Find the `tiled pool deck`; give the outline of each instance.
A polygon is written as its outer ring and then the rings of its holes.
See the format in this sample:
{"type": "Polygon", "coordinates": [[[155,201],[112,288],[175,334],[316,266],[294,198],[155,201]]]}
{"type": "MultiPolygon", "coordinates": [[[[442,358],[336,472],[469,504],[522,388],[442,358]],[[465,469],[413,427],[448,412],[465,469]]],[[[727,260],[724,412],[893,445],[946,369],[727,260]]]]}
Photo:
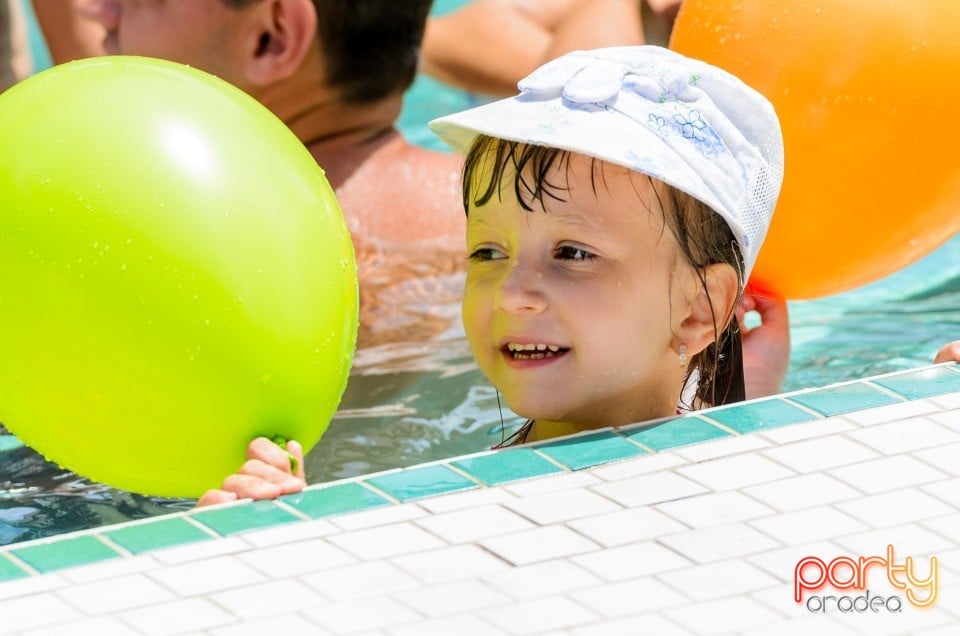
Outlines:
{"type": "MultiPolygon", "coordinates": [[[[274,502],[245,502],[0,548],[0,634],[213,634],[385,634],[394,635],[573,634],[579,636],[635,634],[960,634],[960,365],[942,365],[795,393],[672,419],[654,427],[617,429],[530,447],[481,454],[318,486],[274,502]],[[803,605],[794,602],[794,568],[802,557],[884,557],[893,545],[896,565],[912,556],[914,577],[926,578],[938,558],[938,598],[931,608],[918,609],[889,580],[882,565],[867,571],[870,599],[883,596],[884,602],[855,601],[864,591],[830,587],[806,592],[803,605]],[[809,611],[811,596],[835,597],[825,613],[809,611]]],[[[839,565],[834,580],[848,580],[851,571],[839,565]]]]}

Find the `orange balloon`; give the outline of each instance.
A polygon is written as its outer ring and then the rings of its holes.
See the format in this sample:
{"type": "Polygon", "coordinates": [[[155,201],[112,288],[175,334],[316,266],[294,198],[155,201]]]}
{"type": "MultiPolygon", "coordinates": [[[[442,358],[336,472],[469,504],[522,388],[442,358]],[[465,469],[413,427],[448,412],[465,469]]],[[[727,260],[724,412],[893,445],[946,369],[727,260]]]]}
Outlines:
{"type": "Polygon", "coordinates": [[[750,282],[754,289],[792,299],[813,298],[851,289],[888,275],[927,254],[960,230],[960,126],[955,115],[960,103],[960,2],[953,0],[684,0],[669,47],[730,71],[764,94],[774,105],[782,123],[785,151],[785,179],[774,219],[750,282]]]}

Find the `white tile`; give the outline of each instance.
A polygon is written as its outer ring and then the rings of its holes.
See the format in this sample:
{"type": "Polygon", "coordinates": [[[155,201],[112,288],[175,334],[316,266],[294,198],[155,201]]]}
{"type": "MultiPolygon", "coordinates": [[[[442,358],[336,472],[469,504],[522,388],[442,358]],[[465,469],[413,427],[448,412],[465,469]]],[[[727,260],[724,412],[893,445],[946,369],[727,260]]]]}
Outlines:
{"type": "Polygon", "coordinates": [[[911,455],[943,471],[955,476],[960,476],[960,443],[912,452],[911,455]]]}
{"type": "Polygon", "coordinates": [[[110,636],[140,636],[139,632],[115,618],[108,616],[99,616],[71,621],[67,623],[21,632],[21,636],[79,636],[83,635],[110,636]]]}
{"type": "Polygon", "coordinates": [[[834,504],[834,507],[874,528],[886,527],[915,521],[919,521],[954,512],[955,509],[939,500],[916,489],[905,489],[834,504]]]}
{"type": "Polygon", "coordinates": [[[940,552],[933,556],[937,556],[940,563],[941,569],[948,569],[960,575],[960,548],[953,550],[940,552]]]}
{"type": "Polygon", "coordinates": [[[660,580],[699,602],[725,597],[741,595],[758,590],[778,585],[780,581],[758,568],[742,560],[737,559],[691,567],[664,573],[657,576],[660,580]]]}
{"type": "Polygon", "coordinates": [[[845,551],[850,554],[865,555],[886,555],[888,545],[894,546],[896,554],[911,555],[917,557],[924,555],[938,555],[956,544],[955,535],[953,541],[948,534],[946,538],[921,526],[912,523],[904,525],[863,532],[835,538],[833,542],[842,548],[832,556],[839,556],[845,551]]]}
{"type": "Polygon", "coordinates": [[[695,611],[685,608],[668,609],[662,613],[680,625],[700,634],[722,634],[741,631],[783,620],[780,616],[757,601],[746,597],[734,597],[732,598],[698,603],[695,611]]]}
{"type": "Polygon", "coordinates": [[[150,571],[147,575],[182,596],[193,596],[262,582],[267,579],[264,575],[233,557],[229,556],[165,567],[150,571]]]}
{"type": "Polygon", "coordinates": [[[325,596],[336,601],[361,599],[414,588],[422,584],[418,580],[389,563],[382,561],[372,561],[300,577],[303,582],[315,589],[325,596]]]}
{"type": "Polygon", "coordinates": [[[212,629],[208,632],[213,636],[263,636],[267,634],[281,635],[286,634],[302,634],[312,636],[329,636],[330,632],[321,629],[315,624],[296,614],[284,615],[245,621],[241,623],[212,629]]]}
{"type": "Polygon", "coordinates": [[[801,560],[809,556],[816,556],[825,559],[829,562],[833,558],[840,555],[842,551],[837,545],[824,541],[819,542],[790,546],[753,555],[747,557],[747,561],[765,571],[782,582],[793,582],[796,565],[801,560]]]}
{"type": "MultiPolygon", "coordinates": [[[[927,416],[933,421],[943,425],[953,430],[960,431],[960,410],[952,410],[933,414],[927,416]]],[[[960,404],[958,404],[953,408],[956,409],[960,404]]],[[[956,393],[955,395],[960,395],[960,393],[956,393]]]]}
{"type": "Polygon", "coordinates": [[[779,547],[777,541],[742,523],[736,523],[697,529],[660,538],[659,542],[669,547],[697,563],[706,563],[746,555],[779,547]]]}
{"type": "MultiPolygon", "coordinates": [[[[677,468],[677,472],[717,491],[738,489],[751,485],[771,481],[793,475],[792,471],[776,463],[757,454],[748,454],[733,457],[717,459],[694,465],[677,468]]],[[[772,452],[777,449],[772,449],[765,452],[772,452]]]]}
{"type": "Polygon", "coordinates": [[[392,525],[369,528],[338,535],[332,535],[326,539],[363,560],[370,560],[439,548],[446,545],[443,541],[410,523],[401,523],[392,525]]]}
{"type": "Polygon", "coordinates": [[[197,561],[214,557],[240,553],[251,550],[252,546],[238,537],[230,537],[200,542],[158,550],[151,553],[152,557],[161,563],[172,565],[197,561]]]}
{"type": "Polygon", "coordinates": [[[658,504],[654,508],[692,527],[699,528],[750,519],[775,513],[773,509],[737,491],[710,493],[658,504]]]}
{"type": "Polygon", "coordinates": [[[850,466],[841,467],[826,471],[832,476],[868,494],[873,494],[943,479],[947,475],[925,463],[906,455],[899,455],[863,462],[850,466]]]}
{"type": "Polygon", "coordinates": [[[605,584],[582,590],[571,592],[567,595],[592,611],[606,618],[618,618],[640,613],[648,612],[679,605],[689,603],[689,597],[652,577],[647,577],[625,581],[605,584]]]}
{"type": "Polygon", "coordinates": [[[859,630],[859,633],[880,636],[907,634],[915,634],[921,629],[929,627],[949,625],[956,626],[956,620],[936,607],[924,610],[918,610],[906,604],[901,613],[891,613],[883,611],[877,613],[867,612],[860,613],[828,612],[831,620],[850,629],[859,630]]]}
{"type": "Polygon", "coordinates": [[[482,546],[513,564],[520,565],[553,559],[596,550],[600,546],[570,529],[562,526],[549,526],[486,539],[480,542],[482,546]]]}
{"type": "Polygon", "coordinates": [[[342,602],[320,608],[303,610],[301,613],[311,620],[335,634],[342,634],[367,630],[374,630],[415,623],[424,619],[422,615],[390,598],[379,597],[367,599],[342,602]]]}
{"type": "Polygon", "coordinates": [[[310,540],[264,548],[245,554],[240,555],[236,558],[272,578],[278,578],[321,571],[350,564],[356,561],[350,554],[334,546],[322,539],[312,539],[310,540]]]}
{"type": "Polygon", "coordinates": [[[932,530],[940,535],[949,545],[940,545],[934,548],[930,548],[930,551],[937,550],[950,549],[960,544],[960,538],[957,537],[960,532],[960,513],[954,514],[927,520],[921,522],[923,526],[932,530]]]}
{"type": "Polygon", "coordinates": [[[160,566],[159,562],[150,555],[140,555],[105,561],[83,566],[66,569],[62,571],[62,576],[72,582],[77,583],[86,583],[143,572],[160,566]]]}
{"type": "Polygon", "coordinates": [[[30,576],[0,583],[0,601],[26,596],[62,588],[68,586],[69,582],[58,573],[39,576],[30,576]]]}
{"type": "Polygon", "coordinates": [[[757,435],[738,435],[719,439],[715,439],[675,449],[676,454],[693,462],[698,462],[750,451],[771,446],[770,442],[757,435]]]}
{"type": "Polygon", "coordinates": [[[425,510],[416,504],[398,504],[385,506],[363,511],[329,517],[328,519],[337,526],[346,530],[355,530],[387,525],[419,518],[427,514],[425,510]]]}
{"type": "MultiPolygon", "coordinates": [[[[773,633],[777,636],[809,636],[813,633],[817,636],[855,636],[864,632],[855,631],[834,622],[828,618],[799,609],[797,605],[789,601],[794,608],[788,619],[781,618],[739,633],[743,636],[768,636],[773,633]]],[[[766,603],[774,610],[781,609],[784,604],[781,591],[774,595],[768,595],[766,591],[750,595],[755,599],[766,603]]],[[[788,599],[791,594],[787,592],[788,599]]]]}
{"type": "Polygon", "coordinates": [[[627,635],[654,634],[658,636],[687,636],[691,633],[658,614],[650,613],[621,619],[607,620],[601,623],[573,629],[571,633],[574,636],[622,636],[627,635]]]}
{"type": "Polygon", "coordinates": [[[475,545],[462,545],[393,558],[392,562],[401,569],[413,575],[427,584],[437,584],[467,578],[473,578],[510,568],[507,563],[475,545]]]}
{"type": "Polygon", "coordinates": [[[517,599],[524,600],[561,594],[574,590],[586,588],[602,583],[602,579],[576,565],[571,560],[560,559],[517,567],[482,578],[494,588],[503,591],[517,599]]]}
{"type": "Polygon", "coordinates": [[[504,489],[495,488],[484,488],[455,493],[447,495],[426,498],[418,502],[419,506],[435,514],[470,509],[497,504],[516,499],[513,495],[504,489]]]}
{"type": "Polygon", "coordinates": [[[258,618],[296,612],[300,609],[330,605],[330,603],[319,594],[306,585],[294,580],[277,580],[233,590],[210,594],[209,599],[238,617],[247,618],[258,618]]]}
{"type": "Polygon", "coordinates": [[[863,523],[833,508],[826,506],[785,513],[772,517],[749,521],[750,525],[786,545],[796,545],[815,542],[868,529],[863,523]]]}
{"type": "Polygon", "coordinates": [[[794,600],[794,582],[792,576],[792,565],[790,582],[781,582],[774,586],[750,593],[748,597],[759,602],[768,608],[780,614],[782,618],[788,619],[791,624],[799,619],[805,618],[812,615],[794,600]]]}
{"type": "Polygon", "coordinates": [[[134,574],[116,578],[75,585],[59,591],[58,595],[86,614],[105,614],[150,604],[165,602],[173,599],[174,595],[171,591],[142,574],[134,574]]]}
{"type": "Polygon", "coordinates": [[[512,601],[507,595],[484,583],[476,580],[460,580],[396,593],[392,596],[404,605],[430,618],[434,618],[462,613],[472,613],[484,608],[504,606],[512,601]]]}
{"type": "Polygon", "coordinates": [[[576,488],[566,490],[525,497],[512,502],[506,502],[505,506],[538,524],[543,525],[612,512],[623,509],[618,505],[609,499],[583,488],[576,488]]]}
{"type": "Polygon", "coordinates": [[[692,562],[673,551],[653,541],[647,541],[572,557],[572,562],[596,574],[607,581],[621,581],[690,566],[692,562]]]}
{"type": "Polygon", "coordinates": [[[286,524],[279,526],[242,534],[242,538],[255,547],[267,547],[321,537],[340,531],[337,527],[325,519],[286,524]]]}
{"type": "Polygon", "coordinates": [[[535,527],[532,522],[499,505],[488,505],[475,508],[437,514],[419,519],[415,523],[421,527],[451,543],[464,543],[535,527]]]}
{"type": "Polygon", "coordinates": [[[775,448],[762,451],[763,454],[801,473],[809,473],[839,466],[845,466],[861,461],[879,458],[879,454],[863,445],[843,436],[831,436],[825,438],[821,438],[797,442],[775,448]]]}
{"type": "Polygon", "coordinates": [[[474,616],[466,615],[446,617],[421,621],[414,624],[390,628],[390,636],[503,636],[509,632],[507,632],[474,616]]]}
{"type": "Polygon", "coordinates": [[[960,409],[960,391],[946,394],[929,398],[927,399],[932,402],[933,402],[942,408],[950,410],[955,409],[960,409]]]}
{"type": "Polygon", "coordinates": [[[757,434],[777,444],[782,444],[829,435],[855,429],[854,425],[838,417],[833,417],[825,419],[783,426],[759,432],[757,434]]]}
{"type": "Polygon", "coordinates": [[[960,442],[960,434],[945,427],[939,425],[926,418],[918,417],[860,429],[850,432],[848,436],[864,444],[885,455],[891,455],[946,444],[960,442]]]}
{"type": "Polygon", "coordinates": [[[674,452],[667,451],[633,458],[625,461],[602,465],[589,469],[589,473],[605,481],[618,481],[627,478],[650,473],[690,463],[687,459],[681,457],[674,452]]]}
{"type": "Polygon", "coordinates": [[[189,598],[127,611],[117,614],[117,617],[128,623],[146,636],[164,636],[208,629],[230,624],[236,621],[234,617],[223,609],[203,598],[189,598]]]}
{"type": "Polygon", "coordinates": [[[568,522],[567,525],[600,544],[606,546],[615,546],[645,540],[689,529],[685,525],[648,506],[643,506],[568,522]]]}
{"type": "Polygon", "coordinates": [[[844,415],[845,418],[861,426],[870,426],[922,415],[940,410],[938,405],[926,400],[912,400],[914,401],[899,402],[888,405],[851,412],[844,415]]]}
{"type": "Polygon", "coordinates": [[[943,480],[923,486],[921,490],[933,495],[950,504],[956,508],[960,509],[960,477],[951,479],[943,480]]]}
{"type": "Polygon", "coordinates": [[[658,472],[646,475],[630,478],[617,482],[604,483],[594,486],[593,490],[623,505],[634,507],[656,503],[707,492],[707,488],[680,475],[670,472],[658,472]]]}
{"type": "Polygon", "coordinates": [[[585,471],[573,472],[527,480],[515,483],[505,484],[503,488],[516,496],[523,497],[588,486],[601,482],[601,480],[585,471]]]}
{"type": "Polygon", "coordinates": [[[812,473],[745,488],[743,492],[781,511],[792,511],[849,499],[861,496],[861,492],[823,473],[812,473]]]}
{"type": "Polygon", "coordinates": [[[1,633],[8,633],[61,623],[81,618],[82,614],[67,603],[51,594],[39,594],[0,601],[0,616],[2,620],[0,627],[1,633]]]}
{"type": "Polygon", "coordinates": [[[479,613],[482,618],[513,634],[538,634],[548,630],[569,628],[589,623],[597,619],[595,614],[566,597],[551,597],[534,600],[515,602],[495,609],[485,610],[479,613]]]}

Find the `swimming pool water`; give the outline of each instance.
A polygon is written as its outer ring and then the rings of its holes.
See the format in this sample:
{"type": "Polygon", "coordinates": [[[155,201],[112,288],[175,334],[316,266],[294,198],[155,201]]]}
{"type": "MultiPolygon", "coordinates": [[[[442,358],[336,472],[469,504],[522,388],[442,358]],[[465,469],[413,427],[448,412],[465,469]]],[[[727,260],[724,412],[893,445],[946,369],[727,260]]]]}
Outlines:
{"type": "MultiPolygon", "coordinates": [[[[499,406],[496,395],[476,369],[460,327],[455,293],[446,293],[444,301],[425,308],[415,296],[409,300],[409,313],[442,322],[441,334],[426,342],[396,342],[357,351],[351,379],[339,411],[322,441],[307,458],[308,479],[318,482],[435,460],[485,449],[500,441],[504,422],[509,430],[518,420],[499,406]]],[[[960,234],[932,254],[904,270],[861,289],[818,300],[790,303],[793,350],[785,390],[814,386],[928,364],[939,346],[960,336],[960,234]]],[[[192,501],[149,498],[113,490],[62,470],[0,431],[0,545],[189,508],[192,501]]],[[[424,125],[434,117],[473,105],[483,99],[420,77],[407,95],[399,127],[411,141],[431,148],[443,149],[424,125]]],[[[441,12],[462,4],[463,0],[437,1],[435,11],[441,12]]],[[[454,278],[444,282],[451,291],[460,283],[454,278]]]]}

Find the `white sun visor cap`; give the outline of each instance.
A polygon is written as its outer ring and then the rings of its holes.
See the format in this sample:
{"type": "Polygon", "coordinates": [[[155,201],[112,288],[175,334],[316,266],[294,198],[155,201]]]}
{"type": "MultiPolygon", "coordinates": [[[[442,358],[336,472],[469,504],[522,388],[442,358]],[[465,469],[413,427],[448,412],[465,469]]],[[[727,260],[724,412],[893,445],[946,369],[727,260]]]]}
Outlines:
{"type": "Polygon", "coordinates": [[[457,152],[464,155],[479,134],[528,144],[553,147],[593,157],[654,177],[706,203],[726,220],[739,243],[745,263],[744,280],[748,277],[770,224],[783,176],[783,142],[779,121],[769,101],[733,75],[714,66],[657,46],[634,46],[572,52],[547,63],[518,83],[521,94],[431,121],[430,128],[457,152]]]}

